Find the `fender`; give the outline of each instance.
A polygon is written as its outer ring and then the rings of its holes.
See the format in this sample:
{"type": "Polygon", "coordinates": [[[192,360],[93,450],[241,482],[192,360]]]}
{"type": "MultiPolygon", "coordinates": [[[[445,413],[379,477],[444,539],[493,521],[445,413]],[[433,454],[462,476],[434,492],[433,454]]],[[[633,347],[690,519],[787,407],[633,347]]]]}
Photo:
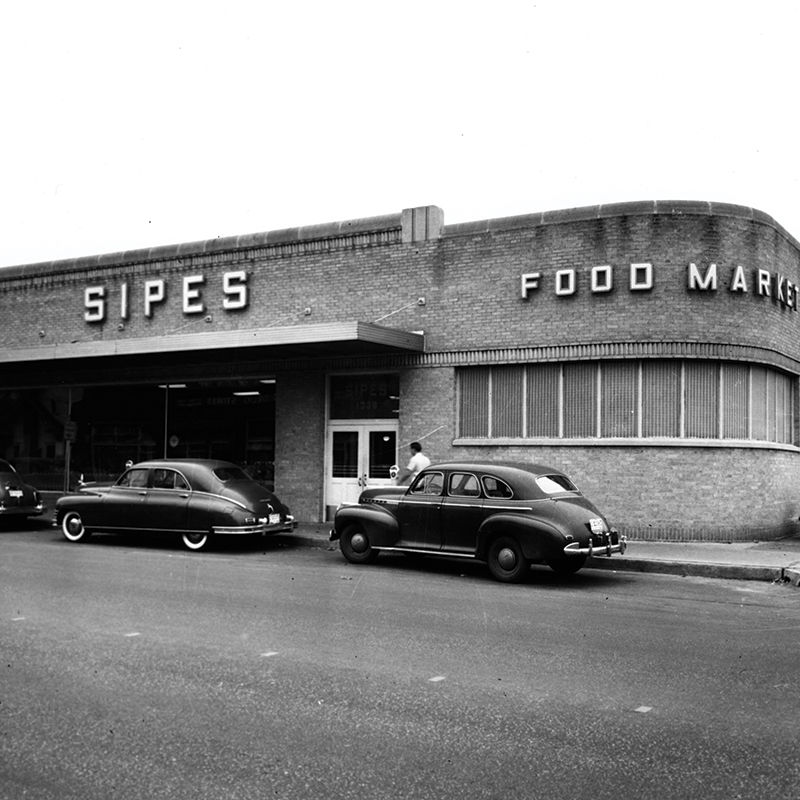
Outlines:
{"type": "Polygon", "coordinates": [[[369,506],[353,505],[340,507],[337,511],[334,518],[334,529],[332,538],[338,539],[346,526],[353,523],[359,523],[369,538],[372,545],[377,547],[394,545],[399,538],[399,526],[396,517],[385,508],[379,505],[369,506]]]}
{"type": "Polygon", "coordinates": [[[550,521],[540,518],[507,512],[497,514],[487,518],[482,524],[478,534],[477,557],[482,560],[486,560],[489,546],[492,540],[499,535],[512,535],[517,539],[526,558],[532,561],[540,561],[561,554],[566,543],[572,540],[564,531],[550,521]]]}

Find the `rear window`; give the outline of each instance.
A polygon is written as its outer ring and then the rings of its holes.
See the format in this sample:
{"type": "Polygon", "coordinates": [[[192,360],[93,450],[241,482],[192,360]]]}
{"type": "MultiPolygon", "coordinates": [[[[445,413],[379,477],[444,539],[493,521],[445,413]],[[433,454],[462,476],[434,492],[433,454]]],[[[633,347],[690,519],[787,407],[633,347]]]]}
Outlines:
{"type": "Polygon", "coordinates": [[[577,487],[572,483],[570,479],[563,475],[547,475],[536,478],[536,483],[539,488],[547,494],[552,494],[561,493],[567,491],[577,491],[577,487]]]}
{"type": "Polygon", "coordinates": [[[225,483],[232,481],[248,480],[252,480],[240,467],[218,467],[213,470],[214,475],[221,481],[225,483]]]}

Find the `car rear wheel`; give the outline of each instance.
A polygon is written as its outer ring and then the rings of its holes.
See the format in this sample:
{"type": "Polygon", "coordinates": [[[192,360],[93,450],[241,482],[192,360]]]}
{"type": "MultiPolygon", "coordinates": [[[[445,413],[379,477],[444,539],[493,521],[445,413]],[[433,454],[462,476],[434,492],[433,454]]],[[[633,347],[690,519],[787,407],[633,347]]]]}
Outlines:
{"type": "Polygon", "coordinates": [[[365,564],[374,562],[378,555],[378,551],[371,547],[367,534],[363,530],[360,525],[350,525],[345,528],[340,537],[340,549],[345,558],[351,563],[360,564],[365,564]]]}
{"type": "Polygon", "coordinates": [[[69,541],[73,543],[78,543],[84,541],[89,538],[89,533],[84,526],[83,522],[79,513],[74,511],[69,511],[62,517],[61,528],[63,536],[69,541]]]}
{"type": "Polygon", "coordinates": [[[183,544],[186,548],[193,551],[198,551],[203,549],[208,544],[209,538],[209,534],[204,532],[187,532],[182,535],[183,544]]]}
{"type": "Polygon", "coordinates": [[[517,541],[511,537],[500,537],[491,544],[488,555],[488,567],[491,574],[498,581],[512,583],[522,581],[530,569],[530,563],[525,557],[517,541]]]}
{"type": "Polygon", "coordinates": [[[587,559],[587,556],[563,556],[547,560],[548,566],[557,573],[563,575],[573,574],[579,571],[584,565],[587,559]]]}

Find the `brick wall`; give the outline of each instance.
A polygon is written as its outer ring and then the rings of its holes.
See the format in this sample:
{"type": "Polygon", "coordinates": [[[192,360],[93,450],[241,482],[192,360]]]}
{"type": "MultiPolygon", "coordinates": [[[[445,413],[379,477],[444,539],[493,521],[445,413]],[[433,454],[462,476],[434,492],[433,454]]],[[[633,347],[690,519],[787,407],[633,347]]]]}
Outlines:
{"type": "Polygon", "coordinates": [[[324,484],[325,377],[323,372],[279,373],[276,383],[276,415],[275,492],[287,504],[297,519],[307,521],[319,521],[322,517],[323,488],[324,484]]]}

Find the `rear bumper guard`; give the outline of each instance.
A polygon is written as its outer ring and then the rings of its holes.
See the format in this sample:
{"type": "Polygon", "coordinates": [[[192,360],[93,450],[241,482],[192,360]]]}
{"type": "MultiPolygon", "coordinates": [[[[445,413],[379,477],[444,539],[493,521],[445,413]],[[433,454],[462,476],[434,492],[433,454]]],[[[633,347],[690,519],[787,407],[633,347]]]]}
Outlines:
{"type": "Polygon", "coordinates": [[[603,557],[610,556],[614,553],[624,554],[627,548],[627,538],[623,535],[618,535],[615,531],[603,533],[604,543],[596,545],[590,540],[588,546],[583,546],[578,542],[573,542],[565,546],[563,551],[565,555],[580,555],[592,557],[603,557]]]}
{"type": "Polygon", "coordinates": [[[297,526],[297,522],[292,516],[287,516],[285,521],[271,524],[266,522],[252,525],[238,526],[215,526],[213,529],[214,534],[233,535],[248,534],[270,534],[293,531],[297,526]]]}

